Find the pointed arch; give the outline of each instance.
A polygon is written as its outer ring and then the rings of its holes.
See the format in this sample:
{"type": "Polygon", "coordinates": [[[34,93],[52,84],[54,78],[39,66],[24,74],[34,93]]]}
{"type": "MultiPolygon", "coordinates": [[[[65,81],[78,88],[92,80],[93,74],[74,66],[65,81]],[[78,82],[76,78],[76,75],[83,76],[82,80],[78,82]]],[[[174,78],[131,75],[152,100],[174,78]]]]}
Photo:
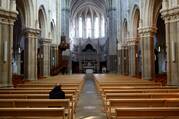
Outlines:
{"type": "Polygon", "coordinates": [[[25,27],[35,27],[35,21],[34,20],[35,18],[34,13],[35,15],[34,10],[35,10],[33,0],[16,0],[16,4],[18,9],[21,13],[25,27]]]}
{"type": "Polygon", "coordinates": [[[42,38],[46,38],[47,34],[47,25],[46,27],[47,23],[47,15],[45,9],[46,8],[42,5],[39,7],[38,14],[39,27],[41,30],[41,36],[42,38]]]}
{"type": "Polygon", "coordinates": [[[51,24],[51,37],[54,42],[55,39],[55,23],[54,19],[52,19],[51,24]]]}
{"type": "Polygon", "coordinates": [[[128,31],[128,23],[126,17],[123,22],[122,34],[123,42],[124,43],[128,42],[127,41],[128,31]]]}
{"type": "Polygon", "coordinates": [[[142,11],[143,11],[141,18],[143,18],[143,26],[152,26],[156,27],[157,21],[157,19],[160,13],[160,11],[162,4],[162,0],[148,0],[144,2],[144,6],[142,11]]]}
{"type": "Polygon", "coordinates": [[[139,24],[140,18],[140,10],[138,5],[134,5],[132,12],[131,18],[132,22],[131,20],[131,24],[132,30],[131,28],[132,32],[131,30],[132,34],[131,32],[132,37],[137,37],[138,33],[139,24]]]}

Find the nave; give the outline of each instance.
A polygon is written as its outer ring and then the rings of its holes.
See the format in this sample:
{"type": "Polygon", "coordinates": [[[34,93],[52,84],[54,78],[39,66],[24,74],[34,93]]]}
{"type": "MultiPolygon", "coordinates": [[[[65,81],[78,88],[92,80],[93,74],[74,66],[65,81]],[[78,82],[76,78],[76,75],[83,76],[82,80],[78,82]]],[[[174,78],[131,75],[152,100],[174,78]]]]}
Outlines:
{"type": "Polygon", "coordinates": [[[160,83],[156,82],[139,79],[134,77],[122,76],[114,74],[105,74],[85,75],[80,75],[60,75],[53,77],[48,78],[35,81],[30,81],[23,84],[17,84],[16,87],[0,87],[0,118],[3,119],[52,119],[50,118],[59,119],[179,119],[179,107],[179,88],[175,86],[165,86],[160,83]],[[65,93],[65,99],[48,99],[48,93],[53,87],[56,83],[60,83],[62,85],[62,89],[65,93]]]}
{"type": "Polygon", "coordinates": [[[91,74],[87,74],[85,77],[84,87],[83,88],[80,95],[79,101],[77,105],[77,109],[75,110],[77,110],[76,117],[78,119],[89,119],[93,118],[102,119],[106,119],[106,116],[104,112],[104,107],[102,101],[98,92],[97,91],[94,80],[95,80],[93,75],[91,74]]]}

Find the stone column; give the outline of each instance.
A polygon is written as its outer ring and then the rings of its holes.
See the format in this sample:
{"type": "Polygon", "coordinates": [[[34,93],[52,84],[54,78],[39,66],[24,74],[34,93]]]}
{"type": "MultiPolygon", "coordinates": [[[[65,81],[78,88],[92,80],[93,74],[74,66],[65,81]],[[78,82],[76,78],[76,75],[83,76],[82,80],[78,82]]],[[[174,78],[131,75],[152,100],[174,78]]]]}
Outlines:
{"type": "Polygon", "coordinates": [[[42,69],[43,67],[42,74],[44,76],[50,76],[50,46],[51,40],[49,39],[41,39],[42,47],[43,57],[43,61],[42,59],[43,64],[42,69]]]}
{"type": "Polygon", "coordinates": [[[102,21],[101,23],[102,17],[100,14],[99,21],[99,36],[101,39],[102,35],[102,27],[101,29],[102,25],[102,21]]]}
{"type": "Polygon", "coordinates": [[[30,80],[37,80],[37,50],[38,38],[39,30],[37,29],[30,28],[26,28],[24,32],[25,34],[25,50],[24,57],[25,55],[24,60],[25,58],[24,63],[24,78],[30,80]]]}
{"type": "Polygon", "coordinates": [[[124,47],[122,45],[121,50],[121,74],[124,75],[124,47]]]}
{"type": "Polygon", "coordinates": [[[154,35],[156,31],[156,28],[152,27],[147,27],[149,28],[141,28],[139,29],[140,37],[141,48],[142,58],[142,78],[148,80],[152,79],[154,77],[155,71],[154,55],[154,35]]]}
{"type": "Polygon", "coordinates": [[[122,51],[120,47],[118,50],[118,73],[121,74],[122,74],[122,51]]]}
{"type": "Polygon", "coordinates": [[[129,49],[129,75],[132,76],[136,76],[137,74],[137,55],[138,57],[137,50],[137,38],[130,38],[132,39],[128,41],[129,47],[128,45],[129,49]]]}
{"type": "Polygon", "coordinates": [[[132,67],[133,69],[132,58],[133,54],[131,53],[133,53],[132,49],[132,45],[131,41],[128,41],[128,45],[129,55],[129,75],[132,76],[132,72],[133,70],[132,67]]]}
{"type": "Polygon", "coordinates": [[[117,66],[116,68],[117,64],[117,29],[116,14],[116,8],[111,6],[108,10],[109,18],[108,31],[109,29],[108,36],[109,40],[108,53],[107,66],[107,70],[113,73],[116,73],[117,71],[117,66]]]}
{"type": "Polygon", "coordinates": [[[164,10],[161,11],[163,19],[165,20],[166,36],[166,40],[167,62],[166,61],[167,69],[167,84],[170,85],[179,85],[179,46],[179,18],[178,11],[179,7],[175,7],[177,8],[164,10]]]}
{"type": "Polygon", "coordinates": [[[124,49],[124,74],[127,75],[129,74],[129,63],[128,50],[128,46],[125,46],[124,49]]]}
{"type": "MultiPolygon", "coordinates": [[[[61,28],[63,36],[64,34],[68,39],[69,35],[69,23],[70,13],[70,9],[69,8],[64,6],[64,8],[62,8],[62,27],[61,28]]],[[[64,1],[66,0],[62,0],[64,1]]]]}
{"type": "Polygon", "coordinates": [[[91,19],[91,38],[95,38],[95,21],[96,23],[95,19],[96,20],[94,16],[92,16],[91,19]]]}
{"type": "Polygon", "coordinates": [[[0,85],[3,86],[11,86],[12,84],[12,60],[13,44],[13,30],[14,22],[16,18],[17,14],[16,12],[9,11],[1,9],[0,12],[0,77],[1,75],[0,81],[0,85]]]}
{"type": "Polygon", "coordinates": [[[128,66],[129,68],[128,64],[129,66],[128,61],[128,47],[125,45],[120,48],[122,48],[121,51],[121,71],[122,75],[128,75],[128,66]]]}
{"type": "MultiPolygon", "coordinates": [[[[78,16],[75,20],[75,38],[79,38],[79,18],[78,16]]],[[[83,27],[83,26],[82,25],[82,27],[83,27]]]]}
{"type": "Polygon", "coordinates": [[[85,38],[86,38],[86,18],[84,17],[82,17],[82,30],[83,28],[82,33],[82,37],[85,38]]]}

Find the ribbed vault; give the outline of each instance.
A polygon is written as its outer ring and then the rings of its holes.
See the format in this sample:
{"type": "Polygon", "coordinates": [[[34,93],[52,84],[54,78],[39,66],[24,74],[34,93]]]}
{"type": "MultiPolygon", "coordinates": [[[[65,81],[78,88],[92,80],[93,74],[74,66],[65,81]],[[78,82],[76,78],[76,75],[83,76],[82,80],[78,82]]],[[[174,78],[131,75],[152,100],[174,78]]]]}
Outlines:
{"type": "Polygon", "coordinates": [[[106,5],[106,0],[71,0],[70,8],[71,12],[71,18],[74,18],[78,15],[82,13],[84,13],[84,11],[89,11],[89,9],[91,10],[95,10],[96,12],[104,15],[105,17],[106,13],[106,9],[107,3],[106,5]]]}

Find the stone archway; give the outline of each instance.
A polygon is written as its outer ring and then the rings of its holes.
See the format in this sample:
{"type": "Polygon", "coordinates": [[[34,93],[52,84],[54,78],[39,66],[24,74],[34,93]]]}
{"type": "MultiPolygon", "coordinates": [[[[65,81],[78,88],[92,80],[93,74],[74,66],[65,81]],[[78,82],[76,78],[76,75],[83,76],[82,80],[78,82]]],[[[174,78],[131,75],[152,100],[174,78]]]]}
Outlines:
{"type": "Polygon", "coordinates": [[[139,36],[138,27],[139,29],[140,15],[140,11],[138,6],[136,5],[134,5],[134,7],[132,11],[131,18],[132,19],[131,24],[131,32],[130,36],[131,35],[128,41],[129,49],[129,58],[130,56],[129,60],[130,60],[129,64],[130,68],[129,67],[130,71],[130,75],[133,76],[139,76],[140,78],[141,74],[141,51],[139,41],[140,40],[139,36]]]}
{"type": "Polygon", "coordinates": [[[179,53],[178,55],[179,47],[179,31],[178,22],[179,24],[178,17],[178,0],[176,1],[163,0],[162,5],[162,11],[161,9],[162,18],[163,18],[165,22],[166,38],[166,44],[167,50],[166,48],[167,54],[167,84],[172,85],[178,85],[179,83],[179,65],[178,64],[179,60],[179,53]]]}
{"type": "Polygon", "coordinates": [[[23,28],[24,24],[23,19],[22,12],[19,10],[18,9],[19,6],[17,6],[17,10],[19,14],[17,15],[17,19],[14,24],[13,35],[13,57],[12,70],[13,75],[19,75],[20,77],[20,74],[23,78],[24,74],[24,43],[25,41],[23,33],[23,28]]]}
{"type": "Polygon", "coordinates": [[[123,75],[128,75],[129,73],[129,63],[128,48],[127,44],[128,32],[128,24],[127,19],[124,19],[123,23],[122,34],[122,40],[121,55],[121,62],[122,60],[121,64],[122,68],[121,66],[122,72],[123,75]]]}
{"type": "Polygon", "coordinates": [[[23,23],[23,27],[24,45],[24,78],[30,80],[36,80],[37,78],[37,44],[37,38],[39,31],[35,26],[36,26],[35,17],[37,17],[33,14],[35,14],[34,10],[35,10],[34,6],[34,2],[31,0],[16,0],[16,5],[20,12],[22,17],[21,16],[23,23]]]}
{"type": "Polygon", "coordinates": [[[51,40],[48,38],[47,33],[47,17],[46,12],[44,6],[40,6],[38,13],[38,17],[40,32],[38,44],[38,55],[37,53],[38,59],[37,58],[38,63],[37,66],[38,76],[39,78],[43,76],[49,76],[50,74],[50,46],[51,40]]]}
{"type": "MultiPolygon", "coordinates": [[[[52,71],[57,65],[57,57],[54,45],[51,45],[50,50],[50,70],[52,71]]],[[[54,18],[51,22],[50,27],[51,25],[50,29],[51,27],[51,35],[52,43],[55,42],[56,37],[55,39],[56,35],[55,37],[55,27],[54,18]]]]}
{"type": "MultiPolygon", "coordinates": [[[[12,0],[9,2],[4,2],[5,5],[4,5],[0,11],[1,11],[1,16],[4,17],[5,22],[4,22],[1,24],[5,23],[2,29],[4,29],[1,33],[1,35],[3,39],[1,40],[0,41],[2,41],[4,52],[3,60],[0,60],[0,62],[2,61],[0,68],[1,72],[2,70],[2,75],[0,72],[0,76],[1,74],[3,80],[1,81],[0,79],[0,83],[3,85],[11,85],[12,83],[12,68],[13,50],[11,49],[13,45],[13,27],[14,23],[16,20],[16,15],[18,14],[20,14],[21,23],[19,22],[16,24],[22,24],[22,27],[20,28],[19,26],[19,29],[23,29],[24,41],[24,66],[24,78],[32,80],[32,79],[36,79],[36,48],[36,37],[38,33],[38,31],[34,28],[35,29],[31,29],[35,26],[34,14],[34,10],[33,1],[31,0],[15,0],[17,1],[12,0]],[[12,8],[8,10],[6,10],[8,9],[3,7],[5,6],[9,6],[12,8]],[[16,7],[19,11],[19,13],[17,12],[16,7]]],[[[17,47],[13,49],[15,49],[19,47],[20,46],[17,47]]],[[[15,43],[14,47],[16,45],[15,43]]]]}
{"type": "Polygon", "coordinates": [[[153,79],[155,76],[155,61],[154,44],[154,38],[155,34],[157,31],[157,17],[160,12],[160,9],[162,4],[162,0],[156,0],[158,1],[152,0],[148,1],[145,1],[144,3],[144,7],[142,7],[141,20],[139,31],[140,35],[140,41],[142,57],[142,78],[145,79],[153,79]]]}
{"type": "Polygon", "coordinates": [[[161,19],[161,15],[158,16],[157,25],[157,29],[158,29],[154,39],[154,49],[155,49],[157,54],[156,55],[155,53],[156,57],[155,56],[156,60],[159,60],[155,62],[158,64],[154,64],[159,66],[155,66],[156,68],[155,73],[157,74],[161,74],[166,73],[166,64],[165,66],[166,60],[166,40],[165,33],[166,35],[165,30],[165,24],[162,18],[161,19]]]}

